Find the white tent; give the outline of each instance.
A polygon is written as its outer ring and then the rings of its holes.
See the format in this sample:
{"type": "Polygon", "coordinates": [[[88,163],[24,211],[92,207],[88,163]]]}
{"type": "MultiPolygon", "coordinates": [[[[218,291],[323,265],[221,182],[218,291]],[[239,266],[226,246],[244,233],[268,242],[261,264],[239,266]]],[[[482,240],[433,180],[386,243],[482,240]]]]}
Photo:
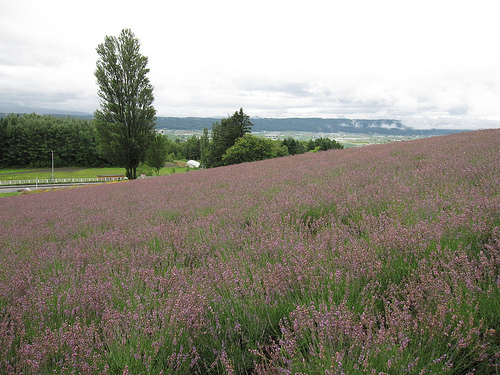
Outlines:
{"type": "Polygon", "coordinates": [[[187,166],[191,168],[199,168],[200,164],[200,163],[194,160],[190,160],[187,162],[187,166]]]}

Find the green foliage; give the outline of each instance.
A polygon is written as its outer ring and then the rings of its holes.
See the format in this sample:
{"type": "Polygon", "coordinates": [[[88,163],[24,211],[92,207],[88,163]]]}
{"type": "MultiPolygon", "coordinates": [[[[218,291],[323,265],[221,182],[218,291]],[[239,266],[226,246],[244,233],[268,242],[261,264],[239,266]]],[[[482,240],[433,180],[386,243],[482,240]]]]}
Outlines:
{"type": "Polygon", "coordinates": [[[15,193],[0,193],[0,198],[10,196],[17,196],[21,194],[17,192],[13,192],[15,193]]]}
{"type": "Polygon", "coordinates": [[[237,139],[234,145],[226,151],[222,158],[224,165],[236,164],[246,162],[268,159],[286,155],[288,153],[286,149],[269,139],[255,136],[250,134],[247,134],[242,137],[237,139]]]}
{"type": "Polygon", "coordinates": [[[203,134],[200,139],[200,154],[201,164],[202,166],[206,166],[207,162],[207,156],[210,151],[210,140],[208,132],[208,128],[204,128],[203,130],[203,134]]]}
{"type": "Polygon", "coordinates": [[[307,149],[309,151],[317,152],[318,151],[324,151],[332,149],[343,149],[342,145],[336,141],[328,138],[321,137],[315,139],[308,142],[307,149]]]}
{"type": "Polygon", "coordinates": [[[282,142],[282,146],[288,147],[287,148],[290,155],[300,154],[306,152],[307,147],[305,143],[305,141],[300,141],[296,140],[292,137],[286,137],[282,142]]]}
{"type": "Polygon", "coordinates": [[[251,131],[253,124],[250,120],[249,116],[244,113],[242,108],[229,117],[212,124],[211,138],[208,129],[204,128],[203,135],[199,138],[194,135],[185,141],[176,139],[174,143],[178,149],[169,153],[181,153],[185,159],[201,160],[201,165],[208,168],[272,158],[303,153],[312,150],[316,151],[332,149],[343,148],[341,144],[327,138],[319,138],[309,142],[296,140],[290,136],[282,141],[275,141],[268,139],[256,137],[247,137],[251,131]]]}
{"type": "Polygon", "coordinates": [[[169,142],[168,138],[161,134],[157,134],[154,139],[147,151],[146,163],[153,168],[156,174],[159,175],[159,171],[163,168],[167,160],[168,156],[168,150],[169,142]]]}
{"type": "Polygon", "coordinates": [[[0,120],[0,166],[5,168],[10,166],[23,167],[44,167],[48,168],[51,166],[52,150],[54,154],[54,164],[58,167],[93,167],[110,165],[98,155],[97,150],[95,122],[91,121],[67,117],[65,118],[32,114],[16,115],[12,114],[0,120]]]}
{"type": "Polygon", "coordinates": [[[251,132],[251,128],[253,125],[250,121],[250,117],[244,113],[242,108],[236,112],[229,118],[223,119],[219,122],[214,123],[212,129],[212,140],[210,149],[208,154],[206,157],[206,167],[214,167],[224,165],[223,156],[230,147],[234,145],[237,139],[244,136],[246,134],[251,132]]]}
{"type": "Polygon", "coordinates": [[[251,131],[252,123],[247,115],[243,113],[242,107],[239,112],[235,112],[231,117],[214,123],[212,127],[211,140],[208,137],[208,131],[205,127],[203,136],[199,139],[194,136],[186,142],[185,149],[192,153],[184,153],[185,157],[189,159],[198,159],[194,155],[194,150],[199,150],[202,165],[209,168],[223,165],[227,165],[272,158],[303,153],[307,151],[320,151],[332,149],[343,149],[342,145],[334,140],[327,138],[319,138],[308,142],[296,140],[291,137],[286,138],[282,141],[274,141],[267,139],[248,136],[251,131]],[[191,142],[194,146],[187,146],[191,142]]]}
{"type": "Polygon", "coordinates": [[[201,156],[200,143],[200,139],[195,135],[194,135],[188,139],[184,144],[184,152],[183,154],[186,159],[200,160],[201,156]]]}
{"type": "Polygon", "coordinates": [[[173,161],[179,159],[184,159],[183,148],[181,143],[176,141],[172,141],[172,140],[165,136],[164,141],[166,145],[167,155],[168,153],[167,160],[168,161],[173,161]]]}
{"type": "Polygon", "coordinates": [[[153,176],[153,175],[155,171],[158,176],[159,174],[159,168],[158,170],[154,170],[151,166],[141,162],[137,168],[137,175],[139,176],[143,175],[148,176],[153,176]]]}
{"type": "Polygon", "coordinates": [[[7,135],[7,119],[3,118],[0,118],[0,164],[1,166],[4,159],[5,154],[8,146],[7,135]]]}
{"type": "Polygon", "coordinates": [[[99,56],[95,73],[99,89],[98,94],[101,99],[101,110],[96,110],[94,114],[98,136],[99,152],[108,160],[125,167],[128,179],[136,179],[137,167],[146,157],[146,152],[154,136],[155,118],[156,112],[152,104],[154,100],[153,87],[146,76],[149,71],[147,67],[148,58],[139,53],[140,43],[130,29],[124,29],[118,38],[111,36],[106,36],[104,42],[97,47],[97,52],[99,56]]]}

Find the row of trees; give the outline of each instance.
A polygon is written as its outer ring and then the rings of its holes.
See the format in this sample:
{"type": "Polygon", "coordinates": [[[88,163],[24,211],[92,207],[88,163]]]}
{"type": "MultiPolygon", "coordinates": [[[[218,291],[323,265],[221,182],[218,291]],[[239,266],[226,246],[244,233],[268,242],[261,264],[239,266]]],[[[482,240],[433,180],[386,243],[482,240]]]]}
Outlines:
{"type": "MultiPolygon", "coordinates": [[[[108,159],[105,154],[99,152],[96,121],[66,117],[43,116],[35,114],[12,115],[0,119],[0,167],[47,167],[51,165],[51,156],[54,151],[54,162],[59,167],[89,167],[122,166],[122,163],[108,159]]],[[[158,172],[166,162],[182,159],[192,159],[201,161],[202,165],[207,168],[315,151],[336,148],[343,148],[340,144],[327,138],[320,138],[308,141],[302,141],[289,137],[283,140],[273,140],[252,135],[250,130],[252,125],[248,116],[241,110],[234,115],[213,124],[213,129],[211,133],[205,128],[202,137],[194,135],[183,142],[179,139],[173,140],[162,134],[156,134],[151,137],[139,161],[149,165],[158,172]]]]}
{"type": "Polygon", "coordinates": [[[230,117],[222,120],[213,124],[211,138],[209,138],[207,129],[204,130],[204,134],[200,139],[200,156],[202,164],[206,167],[214,167],[273,158],[278,157],[297,154],[312,151],[318,151],[343,148],[343,146],[337,142],[328,138],[320,138],[308,141],[302,141],[296,140],[290,137],[282,141],[276,141],[250,134],[252,125],[249,116],[245,114],[242,108],[230,117]]]}
{"type": "Polygon", "coordinates": [[[61,167],[97,167],[110,166],[109,162],[98,153],[96,138],[96,130],[92,121],[74,118],[62,118],[32,114],[10,115],[0,119],[0,167],[50,167],[52,155],[54,152],[54,163],[61,167]]]}
{"type": "MultiPolygon", "coordinates": [[[[25,167],[42,168],[51,166],[52,152],[54,156],[54,162],[57,167],[93,167],[122,166],[121,162],[113,162],[99,152],[98,135],[95,121],[83,119],[66,117],[44,116],[36,114],[11,114],[0,119],[0,168],[15,167],[25,167]]],[[[193,150],[197,143],[191,139],[187,142],[173,141],[162,135],[154,135],[144,151],[144,158],[139,161],[152,165],[165,164],[165,160],[192,158],[193,150]]]]}
{"type": "Polygon", "coordinates": [[[250,134],[252,125],[249,116],[245,114],[242,108],[231,116],[213,124],[211,134],[206,127],[201,138],[195,135],[183,142],[164,140],[166,150],[170,158],[181,153],[187,159],[200,160],[203,167],[207,168],[260,160],[303,153],[343,148],[341,144],[328,138],[319,138],[308,141],[302,141],[289,137],[283,140],[274,140],[250,134]]]}

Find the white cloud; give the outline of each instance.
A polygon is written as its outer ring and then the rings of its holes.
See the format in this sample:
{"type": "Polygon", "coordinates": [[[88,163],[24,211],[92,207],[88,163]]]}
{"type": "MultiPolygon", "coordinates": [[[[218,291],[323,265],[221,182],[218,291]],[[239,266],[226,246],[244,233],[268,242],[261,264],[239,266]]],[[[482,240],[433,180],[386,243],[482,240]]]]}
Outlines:
{"type": "Polygon", "coordinates": [[[155,88],[155,105],[159,115],[186,116],[224,116],[241,107],[252,116],[283,117],[298,116],[375,118],[441,116],[500,119],[500,53],[496,40],[500,27],[490,0],[481,0],[471,3],[442,0],[424,0],[409,3],[394,0],[310,1],[303,3],[275,0],[256,0],[251,2],[187,0],[162,4],[154,1],[90,1],[82,2],[21,0],[15,1],[0,0],[0,83],[3,93],[0,97],[0,108],[7,103],[20,103],[26,106],[45,105],[62,110],[69,106],[91,113],[98,105],[97,90],[93,74],[97,57],[95,49],[106,35],[118,35],[123,28],[130,27],[141,41],[141,52],[149,58],[150,78],[155,88]]]}

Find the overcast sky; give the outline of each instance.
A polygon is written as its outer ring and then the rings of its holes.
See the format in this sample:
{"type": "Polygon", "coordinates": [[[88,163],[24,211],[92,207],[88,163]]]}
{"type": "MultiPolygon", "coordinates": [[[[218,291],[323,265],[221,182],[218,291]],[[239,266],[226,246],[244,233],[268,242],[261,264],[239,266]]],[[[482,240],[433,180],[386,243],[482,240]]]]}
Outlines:
{"type": "Polygon", "coordinates": [[[500,25],[496,1],[416,0],[310,0],[306,1],[256,0],[248,1],[198,0],[136,1],[0,0],[0,113],[18,109],[92,112],[100,106],[94,74],[97,58],[96,48],[106,35],[118,36],[123,28],[130,28],[141,41],[141,53],[149,58],[150,79],[155,89],[155,106],[158,116],[228,116],[241,107],[250,117],[400,118],[416,128],[436,118],[462,126],[466,120],[481,128],[491,120],[500,120],[500,25]]]}

